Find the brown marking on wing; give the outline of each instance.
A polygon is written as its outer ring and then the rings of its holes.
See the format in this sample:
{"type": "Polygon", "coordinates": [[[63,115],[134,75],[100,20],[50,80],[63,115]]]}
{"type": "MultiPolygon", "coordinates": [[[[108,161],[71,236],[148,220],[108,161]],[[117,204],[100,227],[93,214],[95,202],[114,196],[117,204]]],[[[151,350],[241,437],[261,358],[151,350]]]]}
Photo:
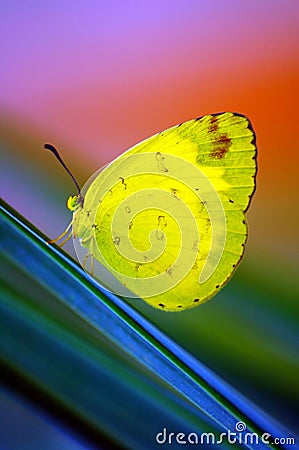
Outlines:
{"type": "Polygon", "coordinates": [[[218,159],[222,159],[228,151],[231,145],[232,145],[231,140],[227,135],[228,134],[223,134],[218,137],[218,135],[216,139],[213,143],[212,146],[212,150],[210,154],[211,157],[218,159]]]}
{"type": "Polygon", "coordinates": [[[211,119],[210,123],[209,130],[210,133],[214,133],[218,131],[219,126],[218,125],[218,120],[216,116],[212,116],[211,119]]]}

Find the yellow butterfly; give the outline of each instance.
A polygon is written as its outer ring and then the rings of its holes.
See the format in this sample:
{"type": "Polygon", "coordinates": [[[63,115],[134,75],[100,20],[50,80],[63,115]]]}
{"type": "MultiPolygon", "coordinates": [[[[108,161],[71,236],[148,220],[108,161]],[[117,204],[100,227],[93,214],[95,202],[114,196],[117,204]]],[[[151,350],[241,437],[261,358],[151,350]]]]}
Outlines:
{"type": "Polygon", "coordinates": [[[255,189],[256,165],[256,153],[255,134],[249,120],[241,114],[225,112],[205,116],[179,124],[145,140],[125,152],[96,174],[81,189],[54,147],[50,143],[44,146],[53,152],[74,180],[79,194],[68,198],[67,207],[73,211],[73,219],[66,230],[54,242],[69,234],[63,243],[73,235],[79,259],[85,268],[90,256],[90,272],[108,289],[122,296],[141,298],[151,305],[165,311],[179,311],[197,306],[214,296],[228,281],[242,258],[247,237],[245,214],[255,189]]]}

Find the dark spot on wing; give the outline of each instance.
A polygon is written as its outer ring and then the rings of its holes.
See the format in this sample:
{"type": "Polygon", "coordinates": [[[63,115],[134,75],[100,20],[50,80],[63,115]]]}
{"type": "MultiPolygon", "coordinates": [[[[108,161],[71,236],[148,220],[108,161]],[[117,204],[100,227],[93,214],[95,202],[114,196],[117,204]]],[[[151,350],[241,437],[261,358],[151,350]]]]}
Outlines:
{"type": "Polygon", "coordinates": [[[121,182],[125,188],[126,190],[127,186],[127,183],[126,185],[125,181],[123,177],[119,177],[119,178],[121,181],[121,182]]]}
{"type": "Polygon", "coordinates": [[[165,220],[165,216],[161,215],[159,216],[158,217],[158,227],[161,229],[165,228],[167,225],[167,221],[165,220]]]}
{"type": "Polygon", "coordinates": [[[199,242],[200,241],[196,240],[193,242],[192,249],[193,250],[198,250],[198,246],[199,242]]]}
{"type": "Polygon", "coordinates": [[[117,235],[114,239],[113,243],[116,245],[119,245],[120,243],[120,237],[118,236],[117,235]]]}
{"type": "Polygon", "coordinates": [[[194,298],[194,303],[200,302],[199,301],[199,299],[197,297],[195,300],[194,298]]]}
{"type": "Polygon", "coordinates": [[[156,239],[159,240],[164,240],[164,233],[160,230],[157,229],[155,233],[156,239]]]}
{"type": "Polygon", "coordinates": [[[173,268],[172,267],[168,267],[166,270],[166,273],[170,276],[171,276],[173,272],[173,268]]]}
{"type": "Polygon", "coordinates": [[[165,306],[164,304],[160,303],[157,305],[160,306],[162,308],[166,307],[165,306]]]}
{"type": "Polygon", "coordinates": [[[215,133],[219,128],[218,124],[218,120],[217,116],[212,116],[211,119],[209,128],[209,132],[211,133],[215,133]]]}
{"type": "Polygon", "coordinates": [[[228,151],[232,143],[231,144],[231,139],[226,135],[228,134],[221,134],[219,137],[218,135],[216,139],[212,144],[212,150],[210,154],[210,156],[216,159],[222,159],[228,151]]]}
{"type": "Polygon", "coordinates": [[[168,172],[168,170],[165,166],[164,164],[165,158],[160,152],[156,152],[155,156],[159,170],[163,172],[168,172]]]}

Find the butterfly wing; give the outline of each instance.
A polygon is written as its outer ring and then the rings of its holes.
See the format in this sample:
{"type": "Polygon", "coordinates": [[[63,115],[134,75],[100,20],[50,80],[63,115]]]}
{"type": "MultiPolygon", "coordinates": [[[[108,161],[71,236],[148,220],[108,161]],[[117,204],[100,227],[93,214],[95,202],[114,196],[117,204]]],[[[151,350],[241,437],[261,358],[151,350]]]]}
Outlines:
{"type": "Polygon", "coordinates": [[[242,257],[247,237],[247,227],[244,214],[248,207],[255,188],[256,164],[256,153],[255,136],[249,119],[233,112],[206,116],[186,122],[157,134],[133,147],[111,163],[106,169],[97,176],[87,191],[85,203],[93,213],[95,244],[92,254],[127,288],[153,306],[168,311],[177,311],[196,306],[212,297],[229,280],[242,257]]]}

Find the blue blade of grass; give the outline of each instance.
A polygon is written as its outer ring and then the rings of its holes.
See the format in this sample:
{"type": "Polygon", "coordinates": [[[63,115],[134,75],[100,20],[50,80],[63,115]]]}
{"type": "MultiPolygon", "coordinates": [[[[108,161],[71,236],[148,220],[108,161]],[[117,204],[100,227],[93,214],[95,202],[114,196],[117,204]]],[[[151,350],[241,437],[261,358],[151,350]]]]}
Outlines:
{"type": "MultiPolygon", "coordinates": [[[[265,432],[275,436],[289,436],[288,431],[262,412],[231,387],[225,383],[211,371],[164,334],[122,299],[101,290],[97,284],[85,274],[82,268],[59,248],[55,246],[49,246],[45,237],[7,204],[1,200],[0,235],[3,255],[26,272],[39,283],[56,296],[69,308],[73,310],[102,335],[106,337],[124,352],[132,357],[140,364],[163,380],[196,408],[200,414],[204,413],[222,429],[235,431],[237,422],[244,422],[247,427],[246,431],[256,433],[260,436],[265,432]]],[[[267,448],[272,447],[260,441],[256,444],[246,443],[246,448],[267,448]]]]}

